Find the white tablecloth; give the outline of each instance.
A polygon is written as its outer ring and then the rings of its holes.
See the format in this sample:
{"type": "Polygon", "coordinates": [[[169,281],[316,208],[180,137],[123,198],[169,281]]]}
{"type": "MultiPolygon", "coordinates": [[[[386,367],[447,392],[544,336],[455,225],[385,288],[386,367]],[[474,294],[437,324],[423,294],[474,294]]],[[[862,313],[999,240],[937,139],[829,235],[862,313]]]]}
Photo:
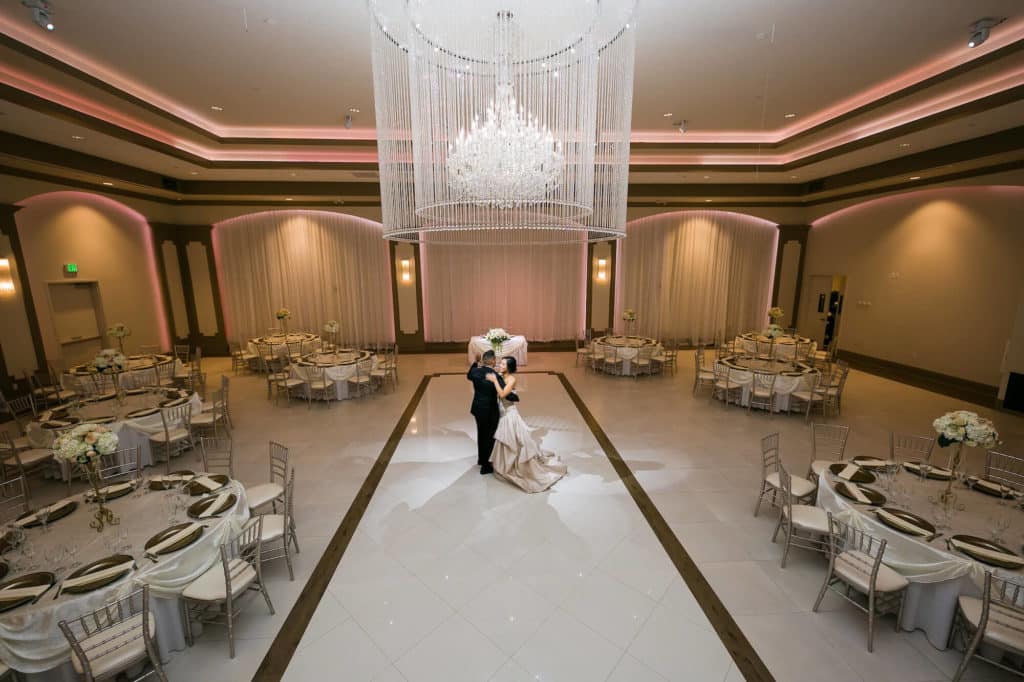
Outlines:
{"type": "Polygon", "coordinates": [[[742,386],[741,404],[745,406],[749,404],[753,375],[752,369],[736,366],[734,362],[748,362],[751,368],[763,369],[771,372],[773,366],[791,374],[777,372],[774,388],[775,392],[774,405],[774,410],[784,412],[789,410],[791,393],[800,390],[810,390],[813,383],[814,370],[808,366],[799,363],[795,366],[783,365],[773,365],[772,363],[753,360],[745,361],[723,358],[715,362],[730,367],[729,383],[742,386]]]}
{"type": "MultiPolygon", "coordinates": [[[[106,425],[119,436],[118,449],[126,449],[138,446],[140,450],[140,465],[145,466],[152,466],[154,460],[150,443],[150,435],[163,432],[163,424],[160,412],[142,417],[127,419],[120,419],[106,425]]],[[[115,414],[120,416],[142,408],[155,407],[164,397],[148,393],[146,394],[126,397],[124,405],[120,405],[115,398],[82,405],[78,411],[83,423],[88,423],[89,417],[96,418],[115,414]]],[[[29,422],[26,428],[26,434],[33,447],[46,448],[51,446],[54,432],[42,428],[39,422],[29,422]]],[[[202,413],[202,402],[198,394],[192,394],[189,401],[193,417],[202,413]]],[[[65,481],[69,475],[69,467],[66,462],[61,462],[62,477],[65,481]]]]}
{"type": "MultiPolygon", "coordinates": [[[[526,338],[520,334],[512,337],[503,344],[498,358],[509,356],[514,357],[518,366],[524,366],[527,364],[528,344],[526,338]]],[[[487,351],[493,349],[490,343],[480,336],[475,336],[470,339],[468,346],[468,356],[469,364],[472,364],[476,359],[477,354],[482,354],[487,351]]]]}
{"type": "Polygon", "coordinates": [[[622,372],[626,375],[632,374],[632,361],[638,357],[641,347],[649,346],[653,348],[652,355],[658,355],[662,350],[662,346],[651,338],[619,336],[607,336],[595,338],[591,345],[591,352],[604,354],[607,347],[614,347],[617,352],[617,357],[623,360],[622,372]]]}
{"type": "MultiPolygon", "coordinates": [[[[88,527],[94,505],[84,503],[78,495],[79,507],[69,516],[54,522],[46,535],[38,527],[27,532],[36,549],[36,559],[43,565],[44,546],[51,543],[79,543],[78,560],[84,564],[110,555],[103,543],[104,536],[125,529],[138,567],[130,577],[95,591],[79,595],[63,594],[54,601],[55,587],[36,604],[23,606],[0,615],[0,660],[15,670],[40,674],[28,676],[34,682],[54,682],[77,679],[70,665],[70,647],[57,625],[59,621],[92,611],[146,583],[150,585],[161,658],[166,661],[170,652],[185,650],[184,629],[178,596],[186,586],[219,560],[219,546],[232,534],[239,530],[250,515],[244,489],[238,482],[232,482],[229,490],[237,496],[235,507],[219,517],[202,521],[208,526],[199,540],[185,549],[162,557],[155,563],[143,555],[145,541],[170,525],[161,500],[170,493],[153,491],[137,498],[133,494],[110,501],[107,506],[122,519],[120,525],[99,533],[88,527]]],[[[178,522],[186,520],[182,513],[178,522]]]]}
{"type": "MultiPolygon", "coordinates": [[[[316,354],[305,359],[299,363],[291,363],[290,368],[290,376],[308,382],[310,378],[310,363],[314,363],[324,368],[324,378],[334,383],[336,400],[344,400],[348,398],[348,379],[356,374],[356,367],[358,362],[363,372],[367,373],[378,366],[378,357],[373,353],[351,349],[340,350],[336,353],[316,354]]],[[[303,396],[307,395],[309,388],[305,386],[303,396]]]]}
{"type": "MultiPolygon", "coordinates": [[[[966,508],[953,519],[951,531],[931,542],[895,531],[835,492],[831,475],[826,475],[819,486],[817,505],[851,524],[888,541],[883,561],[910,581],[900,626],[905,630],[922,629],[931,644],[937,648],[945,649],[955,612],[958,595],[980,596],[986,570],[991,570],[1000,575],[1014,576],[1019,581],[1023,576],[1021,572],[991,567],[960,554],[949,551],[945,543],[949,535],[964,534],[987,538],[991,513],[998,508],[997,499],[953,484],[960,501],[966,508]]],[[[912,512],[931,520],[929,497],[933,497],[944,489],[946,482],[921,480],[904,472],[898,477],[901,484],[910,487],[912,512]]],[[[1015,539],[1008,544],[1019,546],[1017,530],[1012,526],[1007,536],[1015,539]]],[[[1019,510],[1008,509],[1010,513],[1022,516],[1019,510]]],[[[873,487],[886,494],[879,483],[873,487]]]]}

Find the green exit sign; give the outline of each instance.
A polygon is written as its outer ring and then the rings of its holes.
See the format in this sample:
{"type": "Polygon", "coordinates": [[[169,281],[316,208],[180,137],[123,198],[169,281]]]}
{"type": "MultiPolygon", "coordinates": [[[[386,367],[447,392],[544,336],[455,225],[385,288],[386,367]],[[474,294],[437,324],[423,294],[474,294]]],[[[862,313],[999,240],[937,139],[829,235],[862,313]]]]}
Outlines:
{"type": "Polygon", "coordinates": [[[78,267],[77,263],[64,263],[64,269],[66,274],[78,274],[78,267]]]}

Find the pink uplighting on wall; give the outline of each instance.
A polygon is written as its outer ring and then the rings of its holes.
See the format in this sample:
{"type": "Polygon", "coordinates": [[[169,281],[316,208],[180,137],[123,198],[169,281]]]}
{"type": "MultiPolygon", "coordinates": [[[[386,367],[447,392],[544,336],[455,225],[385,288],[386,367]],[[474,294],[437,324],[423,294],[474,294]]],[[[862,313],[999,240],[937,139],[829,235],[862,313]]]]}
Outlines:
{"type": "Polygon", "coordinates": [[[127,216],[138,229],[146,248],[148,256],[148,268],[150,276],[153,298],[153,308],[156,314],[156,321],[159,340],[162,348],[171,348],[171,339],[162,294],[162,289],[159,277],[151,229],[148,220],[141,214],[125,204],[103,195],[76,191],[59,191],[34,196],[18,203],[22,206],[30,206],[56,204],[63,207],[81,205],[98,207],[108,212],[127,216]]]}
{"type": "Polygon", "coordinates": [[[982,186],[943,187],[916,190],[884,196],[853,204],[820,217],[810,223],[812,228],[824,227],[831,221],[856,211],[865,210],[884,204],[908,203],[923,199],[952,200],[958,197],[973,197],[980,198],[1000,196],[1017,198],[1024,207],[1024,187],[1000,185],[986,185],[982,186]]]}

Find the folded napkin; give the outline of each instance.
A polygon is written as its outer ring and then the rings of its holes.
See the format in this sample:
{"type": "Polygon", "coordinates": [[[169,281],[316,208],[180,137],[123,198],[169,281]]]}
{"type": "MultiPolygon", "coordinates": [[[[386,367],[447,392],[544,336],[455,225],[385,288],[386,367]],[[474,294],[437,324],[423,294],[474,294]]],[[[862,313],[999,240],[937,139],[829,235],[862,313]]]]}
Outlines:
{"type": "Polygon", "coordinates": [[[0,601],[18,601],[30,597],[35,598],[50,588],[49,584],[35,586],[0,590],[0,601]]]}
{"type": "Polygon", "coordinates": [[[925,529],[920,527],[907,520],[888,512],[883,509],[879,509],[876,516],[884,518],[888,522],[901,530],[923,537],[930,537],[933,533],[925,529]]]}
{"type": "Polygon", "coordinates": [[[159,410],[155,408],[144,408],[128,413],[125,417],[132,418],[136,418],[156,414],[159,410]]]}
{"type": "Polygon", "coordinates": [[[195,475],[189,474],[169,474],[167,475],[157,475],[150,478],[150,482],[167,483],[173,483],[183,481],[188,481],[193,479],[195,475]]]}
{"type": "Polygon", "coordinates": [[[36,512],[13,522],[13,524],[19,527],[24,527],[31,524],[36,521],[39,513],[47,509],[48,509],[51,516],[65,507],[73,503],[74,501],[70,499],[66,499],[42,508],[36,512]]]}
{"type": "Polygon", "coordinates": [[[52,419],[44,421],[41,425],[43,428],[52,429],[64,427],[73,425],[73,422],[61,420],[54,420],[52,419]]]}
{"type": "Polygon", "coordinates": [[[950,543],[959,550],[967,552],[977,557],[986,558],[1005,563],[1013,563],[1024,566],[1024,558],[1011,554],[1001,552],[951,538],[950,543]]]}
{"type": "Polygon", "coordinates": [[[974,481],[973,486],[976,488],[981,488],[989,492],[1004,496],[1013,491],[1010,488],[1004,485],[994,482],[982,479],[974,481]]]}
{"type": "Polygon", "coordinates": [[[93,583],[98,581],[134,569],[134,559],[129,559],[121,564],[97,571],[88,573],[77,577],[64,580],[60,587],[62,591],[68,588],[72,588],[93,583]]]}
{"type": "Polygon", "coordinates": [[[857,465],[853,464],[848,464],[836,475],[842,479],[848,481],[852,480],[853,476],[857,474],[860,469],[857,465]]]}
{"type": "Polygon", "coordinates": [[[858,485],[850,483],[851,484],[844,484],[847,491],[859,502],[863,504],[870,504],[871,500],[864,494],[858,485]]]}
{"type": "Polygon", "coordinates": [[[888,467],[895,463],[891,460],[885,460],[869,457],[864,457],[862,458],[855,458],[854,461],[863,467],[888,467]]]}
{"type": "MultiPolygon", "coordinates": [[[[100,489],[100,493],[107,495],[115,495],[120,492],[134,488],[133,482],[124,482],[119,484],[112,484],[100,489]]],[[[91,499],[95,497],[95,491],[89,491],[86,498],[91,499]]]]}
{"type": "Polygon", "coordinates": [[[213,502],[209,504],[203,512],[199,516],[199,518],[208,518],[219,512],[232,493],[222,493],[217,496],[213,502]]]}
{"type": "Polygon", "coordinates": [[[146,555],[154,559],[159,555],[161,551],[173,545],[203,526],[197,523],[191,523],[181,530],[173,534],[159,543],[146,550],[146,555]]]}
{"type": "Polygon", "coordinates": [[[192,480],[192,483],[200,486],[211,492],[219,489],[223,487],[223,484],[216,481],[208,476],[204,475],[192,480]]]}

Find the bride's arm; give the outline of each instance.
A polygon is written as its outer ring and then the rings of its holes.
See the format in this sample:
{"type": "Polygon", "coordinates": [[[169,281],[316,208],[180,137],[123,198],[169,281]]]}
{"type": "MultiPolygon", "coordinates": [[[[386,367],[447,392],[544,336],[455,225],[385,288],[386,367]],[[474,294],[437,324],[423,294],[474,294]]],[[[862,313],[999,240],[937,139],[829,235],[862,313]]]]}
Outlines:
{"type": "Polygon", "coordinates": [[[516,380],[515,376],[511,376],[508,378],[504,389],[502,389],[495,374],[489,374],[488,378],[495,386],[499,398],[504,398],[514,391],[516,380]]]}

